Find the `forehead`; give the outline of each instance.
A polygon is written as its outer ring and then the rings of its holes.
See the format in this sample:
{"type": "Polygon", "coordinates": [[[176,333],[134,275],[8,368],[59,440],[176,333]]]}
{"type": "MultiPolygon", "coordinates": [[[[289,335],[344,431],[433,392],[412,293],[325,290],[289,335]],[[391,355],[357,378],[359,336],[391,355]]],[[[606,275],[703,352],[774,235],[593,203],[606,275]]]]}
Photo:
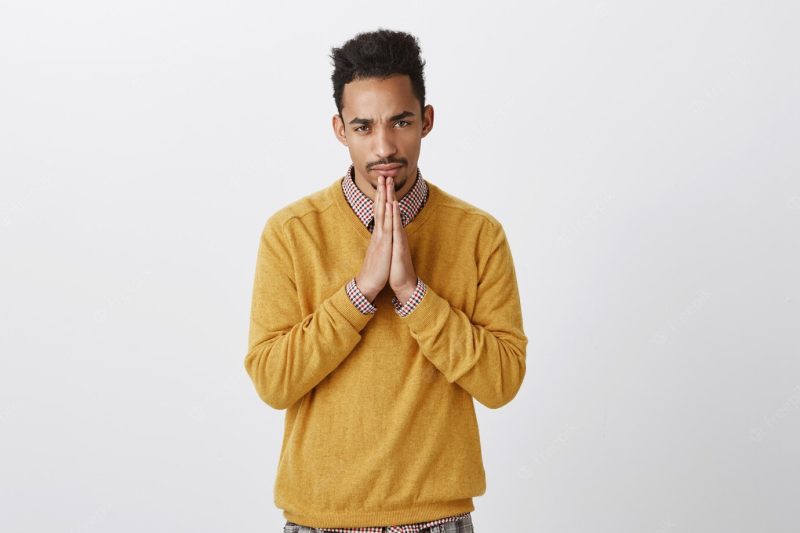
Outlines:
{"type": "Polygon", "coordinates": [[[405,109],[418,112],[419,103],[413,92],[409,75],[393,75],[387,78],[364,78],[351,81],[344,86],[342,102],[342,112],[343,116],[367,118],[393,115],[405,109]]]}

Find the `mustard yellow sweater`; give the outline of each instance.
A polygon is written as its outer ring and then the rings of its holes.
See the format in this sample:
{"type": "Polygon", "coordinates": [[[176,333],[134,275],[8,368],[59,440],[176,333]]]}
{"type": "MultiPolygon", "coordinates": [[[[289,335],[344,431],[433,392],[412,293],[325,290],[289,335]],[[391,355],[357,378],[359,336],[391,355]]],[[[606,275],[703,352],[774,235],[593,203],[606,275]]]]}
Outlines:
{"type": "Polygon", "coordinates": [[[429,201],[406,228],[416,274],[428,285],[424,298],[410,314],[401,318],[392,307],[389,283],[373,302],[378,312],[364,315],[351,303],[344,286],[360,269],[371,235],[345,200],[339,178],[331,184],[280,209],[266,220],[259,244],[253,291],[248,349],[244,364],[260,398],[275,409],[286,409],[283,440],[274,487],[274,502],[287,520],[311,527],[385,526],[426,521],[474,510],[473,497],[485,494],[486,484],[473,398],[489,408],[497,408],[513,400],[524,378],[527,338],[524,333],[518,287],[510,249],[502,225],[489,214],[443,191],[428,179],[429,201]]]}

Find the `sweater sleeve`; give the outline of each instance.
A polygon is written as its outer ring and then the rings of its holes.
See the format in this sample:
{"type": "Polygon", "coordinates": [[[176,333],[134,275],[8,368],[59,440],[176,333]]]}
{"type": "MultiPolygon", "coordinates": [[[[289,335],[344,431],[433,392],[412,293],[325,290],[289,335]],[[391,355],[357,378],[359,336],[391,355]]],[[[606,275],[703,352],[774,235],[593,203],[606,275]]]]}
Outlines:
{"type": "Polygon", "coordinates": [[[465,312],[455,307],[428,285],[424,296],[414,311],[401,319],[408,325],[411,334],[419,344],[422,352],[450,383],[456,383],[481,403],[490,408],[498,408],[513,400],[524,379],[527,338],[524,334],[519,294],[511,252],[502,226],[498,226],[485,266],[479,273],[476,301],[471,319],[465,312]]]}
{"type": "Polygon", "coordinates": [[[243,363],[261,399],[275,409],[285,409],[301,398],[338,366],[351,352],[361,339],[361,331],[375,314],[364,314],[354,306],[346,292],[346,280],[318,305],[314,311],[303,316],[294,275],[293,254],[282,228],[274,218],[270,217],[263,229],[258,250],[252,296],[248,351],[243,363]]]}

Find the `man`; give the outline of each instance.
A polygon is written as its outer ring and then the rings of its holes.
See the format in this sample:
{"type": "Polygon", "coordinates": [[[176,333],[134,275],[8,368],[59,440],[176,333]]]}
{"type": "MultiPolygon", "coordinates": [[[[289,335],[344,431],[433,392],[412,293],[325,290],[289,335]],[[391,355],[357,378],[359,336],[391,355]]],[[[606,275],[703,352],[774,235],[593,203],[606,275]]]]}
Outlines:
{"type": "Polygon", "coordinates": [[[333,133],[348,150],[353,165],[331,184],[284,207],[268,218],[262,231],[255,274],[246,369],[261,399],[275,409],[286,409],[284,433],[274,488],[275,504],[284,511],[286,532],[334,531],[472,532],[473,497],[485,494],[485,477],[473,398],[493,409],[512,401],[524,378],[526,348],[517,283],[509,245],[502,226],[493,216],[453,196],[423,178],[417,164],[422,139],[433,129],[433,106],[425,104],[424,65],[415,36],[383,29],[358,35],[332,52],[334,97],[339,112],[333,116],[333,133]]]}

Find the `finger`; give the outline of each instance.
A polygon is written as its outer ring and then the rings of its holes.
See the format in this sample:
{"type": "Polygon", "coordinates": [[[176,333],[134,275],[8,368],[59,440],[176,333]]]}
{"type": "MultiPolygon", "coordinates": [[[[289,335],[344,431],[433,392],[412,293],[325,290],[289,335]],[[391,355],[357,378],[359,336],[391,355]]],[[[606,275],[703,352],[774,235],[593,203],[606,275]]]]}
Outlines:
{"type": "Polygon", "coordinates": [[[376,192],[376,196],[374,204],[374,214],[375,226],[377,227],[384,218],[385,202],[383,198],[384,190],[383,176],[379,174],[378,179],[378,186],[376,192]]]}
{"type": "Polygon", "coordinates": [[[394,241],[399,244],[402,242],[402,229],[403,229],[401,217],[400,215],[399,204],[397,200],[393,200],[392,203],[393,221],[393,225],[394,241]]]}
{"type": "Polygon", "coordinates": [[[390,202],[395,200],[396,199],[395,194],[395,181],[392,177],[391,180],[392,180],[390,184],[387,188],[387,197],[390,202]]]}
{"type": "Polygon", "coordinates": [[[394,223],[394,215],[392,211],[392,203],[395,199],[395,192],[394,190],[395,182],[394,178],[389,178],[388,181],[386,191],[386,201],[391,213],[391,218],[394,223]]]}
{"type": "MultiPolygon", "coordinates": [[[[391,234],[392,230],[393,215],[392,211],[391,202],[387,199],[385,202],[386,207],[384,221],[384,229],[391,234]]],[[[387,187],[393,187],[393,181],[390,177],[385,181],[387,181],[387,187]]]]}

